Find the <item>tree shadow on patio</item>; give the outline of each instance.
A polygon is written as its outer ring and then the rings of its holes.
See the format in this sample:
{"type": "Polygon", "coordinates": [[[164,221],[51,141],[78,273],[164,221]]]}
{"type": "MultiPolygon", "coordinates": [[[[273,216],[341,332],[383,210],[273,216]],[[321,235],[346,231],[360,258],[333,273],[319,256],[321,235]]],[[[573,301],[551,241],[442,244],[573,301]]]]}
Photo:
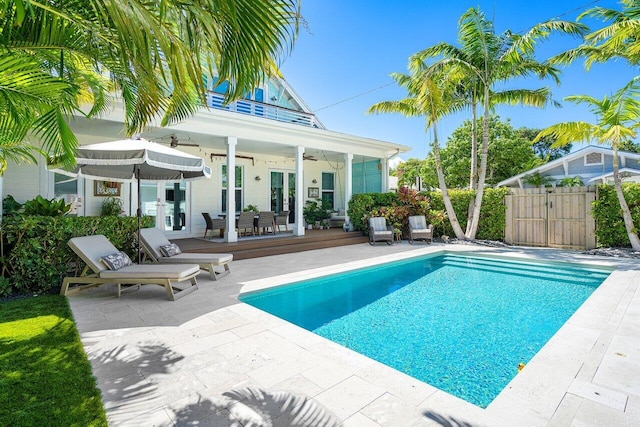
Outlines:
{"type": "Polygon", "coordinates": [[[429,419],[435,421],[439,425],[445,427],[475,427],[481,424],[473,424],[469,422],[464,420],[460,420],[453,417],[439,414],[432,411],[426,411],[422,413],[429,419]]]}
{"type": "Polygon", "coordinates": [[[235,422],[239,425],[297,427],[315,426],[322,427],[330,427],[339,425],[338,419],[325,408],[307,396],[299,395],[286,391],[270,391],[253,387],[242,388],[222,393],[226,400],[217,402],[213,399],[203,398],[180,409],[175,409],[175,417],[176,425],[198,425],[202,423],[209,425],[231,425],[235,422]]]}

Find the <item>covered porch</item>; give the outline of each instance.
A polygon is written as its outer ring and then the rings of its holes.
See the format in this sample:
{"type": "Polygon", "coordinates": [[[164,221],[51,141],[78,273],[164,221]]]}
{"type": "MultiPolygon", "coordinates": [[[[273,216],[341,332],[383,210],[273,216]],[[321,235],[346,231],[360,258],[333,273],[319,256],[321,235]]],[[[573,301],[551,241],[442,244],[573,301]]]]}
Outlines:
{"type": "MultiPolygon", "coordinates": [[[[159,183],[145,183],[138,195],[135,187],[123,184],[118,194],[123,200],[125,214],[134,215],[139,196],[142,203],[143,214],[156,217],[156,226],[164,230],[168,237],[174,239],[204,236],[205,222],[202,213],[208,213],[214,218],[225,217],[224,242],[231,243],[241,240],[236,229],[235,218],[238,213],[252,207],[260,211],[289,212],[288,226],[294,236],[304,236],[307,232],[303,215],[303,208],[307,200],[328,199],[331,211],[349,221],[346,212],[352,194],[388,191],[388,161],[397,154],[407,151],[408,147],[377,140],[339,133],[317,128],[281,122],[223,110],[212,109],[200,112],[189,120],[169,127],[149,126],[141,136],[147,139],[173,146],[180,150],[203,158],[212,170],[212,179],[193,182],[159,183]]],[[[76,119],[72,125],[81,144],[86,144],[117,139],[122,128],[121,115],[116,108],[112,114],[99,120],[76,119]]],[[[78,215],[97,215],[104,198],[94,192],[95,182],[77,183],[78,215]]],[[[50,187],[56,186],[53,178],[50,187]]]]}

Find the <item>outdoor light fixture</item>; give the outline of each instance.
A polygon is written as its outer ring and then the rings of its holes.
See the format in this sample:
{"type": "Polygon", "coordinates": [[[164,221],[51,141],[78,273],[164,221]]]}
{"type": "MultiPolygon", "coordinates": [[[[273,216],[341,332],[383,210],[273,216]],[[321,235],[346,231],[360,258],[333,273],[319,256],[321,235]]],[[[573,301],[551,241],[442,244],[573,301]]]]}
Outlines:
{"type": "Polygon", "coordinates": [[[313,184],[316,184],[317,182],[318,181],[314,178],[312,181],[313,184]]]}
{"type": "Polygon", "coordinates": [[[261,180],[260,176],[256,176],[255,179],[256,181],[260,181],[261,180]]]}

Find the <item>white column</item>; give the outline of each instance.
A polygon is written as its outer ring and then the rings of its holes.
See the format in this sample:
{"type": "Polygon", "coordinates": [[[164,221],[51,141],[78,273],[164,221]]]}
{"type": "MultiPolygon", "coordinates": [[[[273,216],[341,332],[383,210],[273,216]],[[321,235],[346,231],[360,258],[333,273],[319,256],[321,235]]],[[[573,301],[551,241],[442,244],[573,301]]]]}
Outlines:
{"type": "Polygon", "coordinates": [[[353,153],[347,153],[344,155],[345,167],[345,200],[344,204],[345,208],[345,224],[350,224],[350,220],[347,211],[349,207],[349,203],[352,197],[352,191],[353,193],[352,184],[352,173],[353,153]]]}
{"type": "Polygon", "coordinates": [[[381,164],[382,168],[381,173],[382,173],[381,186],[381,192],[384,193],[389,191],[389,166],[388,168],[389,163],[387,158],[386,157],[381,159],[381,164]]]}
{"type": "Polygon", "coordinates": [[[303,214],[304,187],[303,164],[304,147],[298,145],[296,148],[295,169],[296,173],[295,190],[295,222],[293,234],[297,236],[303,236],[305,232],[303,214]]]}
{"type": "Polygon", "coordinates": [[[235,169],[236,163],[235,158],[237,142],[237,137],[230,136],[226,138],[226,150],[227,160],[226,164],[227,168],[227,191],[226,204],[227,210],[225,236],[224,237],[225,242],[238,242],[238,237],[235,225],[235,207],[236,203],[235,190],[235,169]]]}

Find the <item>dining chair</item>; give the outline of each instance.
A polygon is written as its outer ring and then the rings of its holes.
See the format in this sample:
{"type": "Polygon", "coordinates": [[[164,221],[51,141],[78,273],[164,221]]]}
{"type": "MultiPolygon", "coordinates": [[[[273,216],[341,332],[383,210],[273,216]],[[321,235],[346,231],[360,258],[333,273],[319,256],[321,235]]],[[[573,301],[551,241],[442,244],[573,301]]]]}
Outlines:
{"type": "Polygon", "coordinates": [[[271,228],[273,234],[275,234],[275,213],[271,211],[260,211],[257,218],[255,218],[254,223],[255,228],[257,228],[258,234],[266,234],[268,228],[271,228]]]}
{"type": "Polygon", "coordinates": [[[238,231],[238,235],[241,236],[243,232],[247,233],[247,230],[251,230],[251,234],[255,236],[254,221],[255,216],[255,212],[250,211],[248,212],[241,212],[236,222],[236,227],[238,231]]]}
{"type": "Polygon", "coordinates": [[[226,225],[225,219],[219,218],[221,219],[213,219],[208,212],[201,212],[205,220],[206,226],[204,236],[205,239],[209,230],[211,230],[211,237],[213,237],[213,230],[218,229],[223,236],[226,225]]]}
{"type": "Polygon", "coordinates": [[[278,232],[280,231],[280,227],[285,225],[285,231],[289,232],[288,231],[288,223],[289,211],[282,211],[277,215],[275,217],[275,226],[278,232]]]}

